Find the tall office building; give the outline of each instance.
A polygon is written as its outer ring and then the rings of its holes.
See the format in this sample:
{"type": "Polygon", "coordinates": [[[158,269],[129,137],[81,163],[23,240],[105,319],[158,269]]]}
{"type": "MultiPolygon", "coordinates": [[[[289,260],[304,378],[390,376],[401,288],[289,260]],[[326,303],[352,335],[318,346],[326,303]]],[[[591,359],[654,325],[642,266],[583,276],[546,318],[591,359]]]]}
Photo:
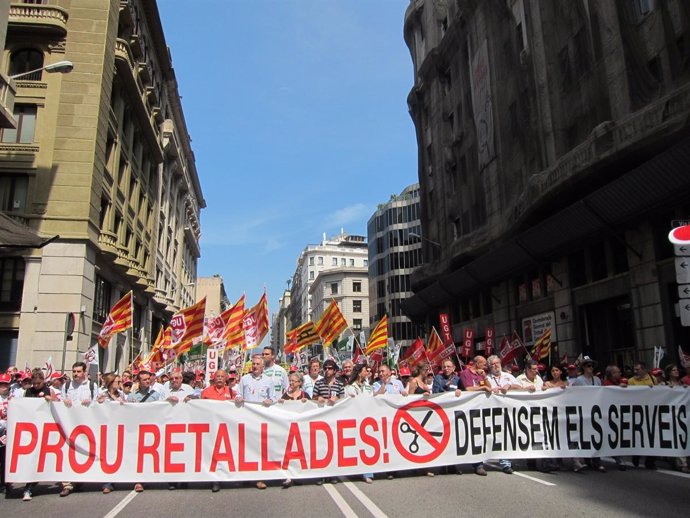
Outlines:
{"type": "Polygon", "coordinates": [[[392,196],[388,202],[380,204],[368,222],[369,264],[369,288],[370,324],[374,324],[386,313],[389,317],[389,335],[402,344],[408,345],[418,336],[424,336],[425,330],[421,327],[416,325],[402,312],[401,302],[412,295],[410,278],[412,271],[422,263],[422,246],[421,223],[419,217],[419,183],[405,188],[399,195],[392,196]]]}
{"type": "Polygon", "coordinates": [[[413,296],[404,303],[404,311],[416,321],[429,322],[441,311],[449,312],[457,341],[465,328],[474,329],[476,341],[484,340],[486,329],[494,328],[498,338],[517,329],[529,345],[548,327],[559,355],[587,354],[602,362],[629,364],[636,358],[651,360],[654,346],[664,345],[671,360],[678,344],[690,343],[690,333],[678,319],[679,301],[673,254],[666,237],[674,222],[690,217],[690,139],[690,3],[681,0],[624,2],[553,0],[523,1],[412,0],[405,13],[404,36],[414,65],[414,84],[407,99],[417,133],[422,228],[426,263],[412,275],[413,296]],[[442,244],[433,254],[433,241],[442,244]]]}
{"type": "Polygon", "coordinates": [[[127,345],[123,334],[113,338],[101,365],[105,368],[122,367],[140,347],[147,347],[157,331],[173,312],[195,301],[194,286],[199,255],[200,210],[205,206],[168,48],[155,0],[57,0],[49,2],[11,3],[3,62],[9,76],[17,76],[14,114],[18,128],[0,134],[0,210],[41,237],[41,248],[3,249],[0,327],[0,370],[11,364],[40,364],[50,356],[60,367],[64,349],[68,365],[93,343],[114,302],[131,289],[134,294],[133,331],[127,345]],[[44,68],[62,61],[72,62],[73,70],[67,74],[48,74],[44,68]],[[64,340],[69,315],[76,316],[72,341],[64,340]]]}

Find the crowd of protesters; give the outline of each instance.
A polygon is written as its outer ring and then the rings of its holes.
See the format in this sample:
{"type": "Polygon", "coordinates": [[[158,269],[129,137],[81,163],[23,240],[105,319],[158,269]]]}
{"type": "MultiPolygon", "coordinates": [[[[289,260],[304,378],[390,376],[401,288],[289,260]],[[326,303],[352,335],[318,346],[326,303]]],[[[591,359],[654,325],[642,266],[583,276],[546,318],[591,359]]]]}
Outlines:
{"type": "MultiPolygon", "coordinates": [[[[449,391],[459,397],[464,391],[479,391],[504,394],[515,390],[532,392],[555,388],[565,389],[569,386],[590,386],[663,385],[686,388],[690,385],[690,368],[682,369],[673,364],[649,370],[643,361],[621,370],[616,364],[597,371],[598,363],[585,355],[577,364],[547,366],[529,359],[521,369],[517,364],[503,365],[499,356],[476,356],[467,365],[459,366],[450,358],[444,360],[436,374],[424,360],[411,369],[403,366],[396,370],[382,363],[376,370],[367,364],[345,360],[340,367],[333,359],[324,360],[312,359],[303,372],[293,366],[287,371],[275,362],[275,352],[267,346],[262,353],[251,356],[251,371],[241,377],[235,367],[216,371],[207,384],[203,374],[178,370],[157,375],[144,365],[137,370],[102,374],[97,382],[89,379],[85,362],[77,362],[72,367],[71,376],[56,371],[46,378],[43,370],[21,371],[13,367],[0,376],[0,477],[0,489],[8,495],[14,488],[4,482],[7,411],[9,398],[42,398],[68,406],[110,403],[140,403],[163,401],[175,404],[201,399],[234,402],[237,406],[248,402],[269,406],[287,401],[313,401],[320,405],[332,405],[344,397],[375,397],[391,394],[428,396],[449,391]]],[[[599,458],[586,459],[572,459],[572,470],[580,474],[587,469],[603,472],[607,471],[599,458]]],[[[527,468],[548,472],[564,468],[566,459],[542,459],[538,467],[536,460],[527,460],[527,468]]],[[[690,474],[686,457],[668,459],[673,468],[690,474]]],[[[60,497],[66,497],[75,490],[75,483],[61,482],[60,497]]],[[[35,484],[30,483],[23,486],[23,501],[31,501],[35,484]]],[[[513,474],[512,462],[507,459],[499,459],[500,469],[507,474],[513,474]]],[[[483,462],[472,465],[474,473],[480,476],[488,475],[483,462]]],[[[643,465],[648,469],[656,469],[657,458],[645,457],[643,465]]],[[[107,495],[114,490],[112,483],[103,483],[102,492],[107,495]]],[[[619,470],[626,470],[626,464],[618,457],[613,457],[619,470]]],[[[375,474],[365,473],[362,480],[372,484],[375,474]]],[[[289,477],[281,483],[284,488],[290,488],[294,483],[289,477]]],[[[458,467],[448,467],[443,471],[463,474],[458,467]]],[[[221,489],[220,482],[214,482],[211,487],[214,493],[221,489]]],[[[145,491],[142,483],[133,485],[136,492],[145,491]]],[[[256,488],[261,489],[268,487],[264,481],[257,481],[256,488]]],[[[638,468],[641,459],[633,456],[632,465],[638,468]]],[[[168,488],[173,491],[181,486],[177,483],[169,483],[168,488]]],[[[434,476],[437,472],[430,470],[425,475],[434,476]]],[[[394,473],[386,473],[387,478],[393,478],[394,473]]]]}

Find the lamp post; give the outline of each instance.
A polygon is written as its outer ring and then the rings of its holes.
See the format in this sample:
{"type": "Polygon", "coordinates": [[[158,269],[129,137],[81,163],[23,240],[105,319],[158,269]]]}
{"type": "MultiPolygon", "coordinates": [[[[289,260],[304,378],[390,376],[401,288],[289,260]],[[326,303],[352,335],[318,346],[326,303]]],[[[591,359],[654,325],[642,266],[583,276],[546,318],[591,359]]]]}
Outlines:
{"type": "Polygon", "coordinates": [[[442,250],[442,245],[439,243],[433,240],[424,237],[414,232],[409,232],[409,237],[415,238],[420,240],[421,241],[426,241],[442,250]]]}
{"type": "Polygon", "coordinates": [[[9,76],[9,79],[12,80],[18,79],[41,71],[45,71],[49,73],[68,73],[72,71],[75,65],[70,61],[60,61],[37,69],[9,76]]]}

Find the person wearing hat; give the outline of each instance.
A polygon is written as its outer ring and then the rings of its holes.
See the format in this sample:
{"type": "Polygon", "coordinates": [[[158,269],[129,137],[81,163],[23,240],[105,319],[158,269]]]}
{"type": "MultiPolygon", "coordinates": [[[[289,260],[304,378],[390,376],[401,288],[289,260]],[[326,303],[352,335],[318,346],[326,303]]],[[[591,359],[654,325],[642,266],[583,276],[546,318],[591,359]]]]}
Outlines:
{"type": "Polygon", "coordinates": [[[56,401],[62,401],[62,388],[65,383],[65,374],[56,371],[51,374],[49,378],[49,386],[53,395],[53,399],[56,401]]]}
{"type": "Polygon", "coordinates": [[[323,370],[324,374],[322,378],[316,382],[314,386],[312,398],[320,403],[324,403],[333,404],[344,395],[344,387],[342,381],[335,375],[338,371],[338,366],[335,361],[331,359],[327,359],[323,364],[323,370]]]}
{"type": "Polygon", "coordinates": [[[7,420],[7,414],[8,402],[10,398],[10,385],[12,381],[12,376],[6,373],[1,375],[0,376],[0,491],[5,492],[9,490],[9,484],[6,485],[5,480],[5,467],[6,449],[5,444],[6,440],[7,420]]]}
{"type": "Polygon", "coordinates": [[[585,356],[581,363],[583,373],[574,380],[571,384],[573,386],[601,386],[602,383],[600,378],[594,375],[594,370],[599,363],[593,360],[589,356],[585,356]]]}
{"type": "Polygon", "coordinates": [[[571,363],[567,365],[565,369],[566,373],[566,381],[569,387],[578,378],[579,374],[577,365],[571,363]]]}

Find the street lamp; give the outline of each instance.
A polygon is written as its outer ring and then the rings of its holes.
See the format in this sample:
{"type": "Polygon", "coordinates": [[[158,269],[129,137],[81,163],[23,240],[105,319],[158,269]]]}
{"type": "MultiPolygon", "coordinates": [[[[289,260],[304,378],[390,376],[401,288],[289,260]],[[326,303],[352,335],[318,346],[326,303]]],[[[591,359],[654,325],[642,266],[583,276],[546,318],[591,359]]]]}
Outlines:
{"type": "Polygon", "coordinates": [[[36,73],[36,72],[45,71],[49,73],[68,73],[72,71],[75,65],[70,61],[60,61],[55,63],[33,70],[9,76],[9,80],[14,80],[23,77],[36,73]]]}
{"type": "Polygon", "coordinates": [[[421,241],[426,241],[440,249],[442,248],[442,245],[439,243],[430,239],[424,237],[414,232],[409,232],[409,237],[415,238],[420,240],[421,241]]]}

